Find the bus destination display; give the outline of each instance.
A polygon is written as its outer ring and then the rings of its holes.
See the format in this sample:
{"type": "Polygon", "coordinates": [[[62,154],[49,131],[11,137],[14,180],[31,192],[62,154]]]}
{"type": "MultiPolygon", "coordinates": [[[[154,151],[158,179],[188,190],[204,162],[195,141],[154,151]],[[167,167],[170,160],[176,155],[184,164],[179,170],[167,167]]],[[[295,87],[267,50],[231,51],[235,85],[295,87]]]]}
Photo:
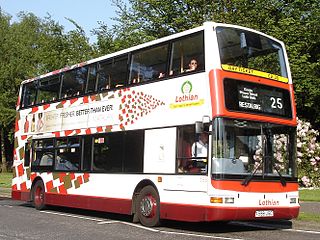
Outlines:
{"type": "Polygon", "coordinates": [[[287,118],[291,118],[292,116],[289,91],[285,90],[286,89],[277,88],[265,85],[231,79],[224,79],[225,100],[227,109],[233,111],[247,112],[258,113],[266,115],[278,116],[287,118]]]}

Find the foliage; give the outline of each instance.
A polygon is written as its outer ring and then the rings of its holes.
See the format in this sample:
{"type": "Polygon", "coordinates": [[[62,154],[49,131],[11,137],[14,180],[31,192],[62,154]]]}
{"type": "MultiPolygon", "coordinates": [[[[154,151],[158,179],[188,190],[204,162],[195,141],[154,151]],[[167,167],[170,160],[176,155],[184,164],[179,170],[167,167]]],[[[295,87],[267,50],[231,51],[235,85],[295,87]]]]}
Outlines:
{"type": "Polygon", "coordinates": [[[88,39],[81,27],[76,24],[73,20],[69,19],[75,26],[75,30],[65,33],[64,28],[52,19],[50,15],[43,19],[38,18],[34,14],[22,12],[18,14],[19,21],[15,22],[11,22],[11,16],[7,15],[0,7],[0,83],[1,87],[0,92],[0,122],[1,132],[6,159],[12,159],[12,147],[13,135],[12,133],[16,114],[15,107],[17,101],[19,86],[23,80],[42,74],[73,64],[89,59],[97,53],[92,46],[90,46],[88,39]]]}
{"type": "Polygon", "coordinates": [[[297,134],[297,156],[298,166],[299,180],[302,185],[306,187],[320,187],[320,145],[317,141],[317,136],[319,136],[319,132],[311,128],[311,124],[298,119],[297,134]]]}
{"type": "Polygon", "coordinates": [[[240,25],[259,30],[284,41],[287,47],[296,93],[298,114],[301,118],[308,119],[318,130],[320,126],[320,87],[320,43],[320,0],[238,0],[230,1],[226,0],[220,1],[198,0],[167,0],[163,1],[151,0],[129,0],[127,5],[121,0],[112,0],[118,10],[117,24],[110,27],[100,22],[100,28],[96,29],[98,36],[98,45],[102,53],[108,53],[154,39],[201,25],[206,21],[213,21],[240,25]]]}

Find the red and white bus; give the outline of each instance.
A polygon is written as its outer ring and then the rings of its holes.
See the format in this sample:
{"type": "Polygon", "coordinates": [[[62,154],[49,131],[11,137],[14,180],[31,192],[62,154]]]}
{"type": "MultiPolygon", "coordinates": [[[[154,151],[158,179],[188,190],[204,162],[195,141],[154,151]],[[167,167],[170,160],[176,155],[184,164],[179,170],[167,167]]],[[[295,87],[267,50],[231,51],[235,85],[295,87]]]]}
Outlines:
{"type": "Polygon", "coordinates": [[[268,219],[291,219],[297,217],[299,211],[296,160],[296,113],[291,75],[284,44],[276,39],[251,29],[237,26],[207,22],[202,26],[56,71],[22,82],[18,103],[15,131],[14,174],[12,185],[12,198],[22,200],[31,200],[37,209],[42,209],[47,205],[54,205],[118,213],[132,215],[135,222],[139,221],[146,226],[157,226],[161,219],[188,221],[214,221],[268,219]]]}

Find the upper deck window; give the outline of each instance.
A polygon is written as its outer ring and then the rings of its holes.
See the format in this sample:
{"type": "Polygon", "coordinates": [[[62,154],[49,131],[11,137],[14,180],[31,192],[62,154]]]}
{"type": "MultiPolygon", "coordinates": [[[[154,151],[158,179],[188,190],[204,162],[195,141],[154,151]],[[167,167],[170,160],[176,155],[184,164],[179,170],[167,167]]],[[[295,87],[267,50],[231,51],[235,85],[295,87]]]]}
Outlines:
{"type": "Polygon", "coordinates": [[[57,100],[59,98],[60,84],[60,75],[56,75],[48,77],[39,80],[38,89],[37,99],[36,103],[44,103],[57,100]]]}
{"type": "Polygon", "coordinates": [[[35,104],[37,88],[37,81],[33,81],[29,83],[23,85],[22,96],[22,100],[21,107],[27,107],[31,106],[35,104]]]}
{"type": "Polygon", "coordinates": [[[63,97],[70,97],[84,94],[87,80],[88,71],[88,67],[80,67],[64,73],[63,78],[63,82],[62,86],[61,95],[63,97]]]}
{"type": "Polygon", "coordinates": [[[163,42],[127,53],[96,61],[89,65],[79,65],[67,70],[58,70],[59,74],[51,74],[31,83],[25,83],[22,89],[21,104],[22,108],[45,104],[64,99],[77,98],[86,94],[93,94],[125,87],[143,82],[151,82],[155,80],[162,80],[171,77],[175,77],[181,74],[197,73],[204,70],[204,31],[199,31],[188,35],[163,42]]]}
{"type": "Polygon", "coordinates": [[[167,63],[168,55],[168,44],[164,44],[166,45],[162,45],[144,50],[136,53],[132,55],[130,77],[130,82],[131,84],[147,81],[154,79],[160,78],[166,76],[167,63]]]}
{"type": "Polygon", "coordinates": [[[170,62],[170,75],[174,75],[183,73],[188,72],[203,70],[204,68],[204,46],[203,31],[178,40],[173,42],[170,62]],[[193,64],[196,63],[196,65],[193,64]]]}
{"type": "Polygon", "coordinates": [[[220,27],[217,27],[217,35],[221,60],[221,64],[226,64],[235,66],[248,68],[281,76],[286,78],[288,77],[284,57],[283,49],[279,43],[271,39],[261,35],[240,29],[220,27]]]}
{"type": "Polygon", "coordinates": [[[126,86],[127,80],[128,61],[128,57],[127,55],[123,55],[123,56],[113,58],[99,63],[98,75],[98,82],[97,91],[103,91],[103,90],[116,88],[126,86]]]}
{"type": "Polygon", "coordinates": [[[89,93],[93,92],[95,91],[97,76],[97,65],[95,64],[91,64],[93,65],[89,66],[87,82],[86,92],[89,93]]]}

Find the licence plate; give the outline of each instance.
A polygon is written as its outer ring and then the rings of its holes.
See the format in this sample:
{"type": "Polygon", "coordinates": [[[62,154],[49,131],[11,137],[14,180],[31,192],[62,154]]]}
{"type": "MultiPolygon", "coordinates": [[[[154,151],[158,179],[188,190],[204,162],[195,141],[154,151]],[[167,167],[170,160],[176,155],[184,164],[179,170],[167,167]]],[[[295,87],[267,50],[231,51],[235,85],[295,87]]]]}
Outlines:
{"type": "Polygon", "coordinates": [[[274,214],[273,210],[266,210],[262,211],[256,211],[255,213],[255,217],[273,217],[274,215],[274,214]]]}

